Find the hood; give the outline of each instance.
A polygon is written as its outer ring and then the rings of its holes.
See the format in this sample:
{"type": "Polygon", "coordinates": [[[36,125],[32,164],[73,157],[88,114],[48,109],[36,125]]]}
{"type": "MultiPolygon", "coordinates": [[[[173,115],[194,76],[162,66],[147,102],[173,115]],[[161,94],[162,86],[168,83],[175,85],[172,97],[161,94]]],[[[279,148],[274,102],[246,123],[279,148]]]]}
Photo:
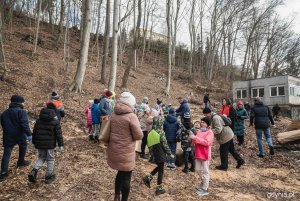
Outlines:
{"type": "Polygon", "coordinates": [[[178,120],[177,119],[174,115],[168,115],[167,114],[166,121],[170,123],[174,123],[178,120]]]}
{"type": "Polygon", "coordinates": [[[133,112],[133,110],[128,104],[121,102],[117,102],[114,110],[115,114],[119,115],[131,113],[133,112]]]}
{"type": "Polygon", "coordinates": [[[42,120],[50,120],[54,119],[54,118],[56,115],[55,110],[46,108],[43,108],[40,113],[39,118],[42,120]]]}
{"type": "Polygon", "coordinates": [[[182,100],[184,101],[180,104],[184,104],[189,102],[185,99],[182,100]]]}
{"type": "Polygon", "coordinates": [[[256,100],[255,105],[264,105],[262,101],[257,101],[256,100]]]}
{"type": "Polygon", "coordinates": [[[93,103],[91,108],[94,109],[98,107],[99,107],[99,105],[94,103],[94,105],[93,103]]]}
{"type": "Polygon", "coordinates": [[[19,108],[23,109],[23,105],[20,103],[16,103],[14,102],[9,104],[9,108],[15,108],[19,107],[19,108]]]}

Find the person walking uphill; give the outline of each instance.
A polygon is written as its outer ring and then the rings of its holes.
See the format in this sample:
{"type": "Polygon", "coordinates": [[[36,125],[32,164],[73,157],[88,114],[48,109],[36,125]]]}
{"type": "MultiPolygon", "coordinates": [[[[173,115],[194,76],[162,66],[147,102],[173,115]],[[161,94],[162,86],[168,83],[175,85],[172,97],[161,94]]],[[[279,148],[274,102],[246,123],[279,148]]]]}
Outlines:
{"type": "Polygon", "coordinates": [[[107,151],[107,162],[110,167],[118,171],[115,181],[115,194],[114,201],[127,201],[129,196],[132,171],[134,170],[135,166],[135,146],[136,140],[141,140],[143,137],[143,133],[141,129],[139,121],[136,115],[133,113],[136,102],[135,97],[131,93],[127,92],[123,92],[120,96],[120,98],[117,102],[113,113],[110,120],[111,124],[111,132],[108,146],[107,151]]]}
{"type": "Polygon", "coordinates": [[[273,116],[273,120],[276,116],[276,120],[278,117],[278,115],[281,108],[280,107],[278,104],[274,104],[276,105],[272,108],[273,116]]]}
{"type": "Polygon", "coordinates": [[[46,105],[50,103],[53,103],[56,107],[57,110],[56,111],[57,116],[59,121],[61,121],[61,120],[65,115],[64,106],[61,99],[60,95],[56,92],[52,92],[51,97],[49,101],[49,102],[46,103],[46,105]]]}
{"type": "Polygon", "coordinates": [[[238,101],[237,106],[235,118],[234,124],[235,122],[234,129],[234,133],[237,137],[238,143],[238,145],[242,145],[244,143],[245,129],[245,125],[244,120],[248,118],[248,113],[244,108],[243,103],[242,101],[238,101]]]}
{"type": "Polygon", "coordinates": [[[164,163],[166,159],[166,153],[169,157],[174,158],[168,145],[167,146],[167,141],[164,133],[162,129],[162,123],[161,116],[158,116],[153,119],[153,128],[148,135],[147,144],[149,148],[149,150],[151,154],[154,158],[154,160],[157,166],[158,167],[154,168],[150,174],[143,177],[143,181],[145,185],[149,188],[150,188],[150,184],[155,174],[158,173],[157,182],[156,195],[164,194],[165,193],[165,189],[164,189],[162,184],[164,171],[164,163]]]}
{"type": "Polygon", "coordinates": [[[107,92],[106,90],[104,97],[100,100],[99,105],[99,106],[101,113],[101,118],[106,118],[110,116],[111,116],[112,112],[113,112],[112,109],[112,103],[111,105],[113,93],[112,92],[108,90],[107,92]]]}
{"type": "Polygon", "coordinates": [[[99,106],[99,99],[94,99],[94,103],[93,103],[91,108],[92,118],[92,135],[89,136],[90,141],[91,140],[94,140],[95,143],[98,143],[99,141],[100,128],[101,120],[101,112],[99,106]]]}
{"type": "Polygon", "coordinates": [[[62,152],[63,150],[63,140],[61,128],[60,123],[56,116],[55,110],[51,109],[50,103],[47,108],[43,108],[40,112],[39,118],[36,122],[33,131],[33,137],[32,142],[37,150],[38,148],[38,153],[39,157],[31,171],[28,176],[29,181],[35,183],[36,181],[37,174],[39,170],[42,166],[45,161],[47,162],[47,170],[45,176],[46,183],[50,183],[55,180],[54,167],[54,149],[57,143],[59,147],[57,151],[62,152]]]}
{"type": "Polygon", "coordinates": [[[237,164],[236,168],[240,168],[245,162],[238,153],[235,149],[234,145],[233,140],[234,133],[233,132],[229,126],[225,126],[225,124],[221,117],[215,113],[211,113],[213,112],[208,108],[204,108],[203,111],[204,116],[208,117],[212,119],[212,130],[216,138],[220,145],[220,153],[221,165],[215,167],[219,170],[227,171],[228,167],[228,152],[232,153],[231,154],[237,162],[237,164]]]}
{"type": "Polygon", "coordinates": [[[190,107],[186,99],[182,98],[183,97],[178,97],[178,100],[180,104],[180,106],[176,111],[176,116],[180,116],[181,118],[181,120],[183,120],[185,112],[186,113],[190,113],[191,115],[190,111],[190,107]]]}
{"type": "Polygon", "coordinates": [[[273,126],[274,124],[274,120],[273,120],[271,112],[268,106],[264,105],[260,98],[256,97],[254,101],[254,105],[251,110],[250,119],[250,126],[253,127],[253,123],[254,123],[256,131],[256,135],[259,151],[259,152],[258,156],[262,158],[264,157],[264,150],[262,140],[262,132],[264,132],[265,137],[269,146],[270,151],[270,155],[274,155],[274,150],[272,140],[270,133],[270,121],[273,126]]]}
{"type": "Polygon", "coordinates": [[[3,131],[3,144],[4,150],[2,159],[1,164],[1,170],[0,181],[4,181],[8,177],[9,171],[9,162],[12,151],[15,145],[19,145],[19,156],[17,164],[17,167],[21,168],[29,165],[31,161],[26,161],[25,158],[27,147],[27,140],[30,141],[32,140],[32,133],[29,126],[28,118],[27,113],[23,109],[25,100],[22,96],[16,95],[11,96],[11,102],[8,109],[3,112],[1,116],[1,123],[3,131]]]}
{"type": "MultiPolygon", "coordinates": [[[[163,130],[164,130],[168,145],[173,155],[176,156],[176,148],[177,142],[176,138],[177,132],[179,129],[179,123],[176,118],[175,113],[173,108],[171,108],[170,110],[169,108],[169,113],[164,121],[163,126],[163,130]]],[[[175,163],[175,158],[170,158],[166,161],[168,161],[167,167],[172,169],[173,170],[176,168],[175,163]]]]}

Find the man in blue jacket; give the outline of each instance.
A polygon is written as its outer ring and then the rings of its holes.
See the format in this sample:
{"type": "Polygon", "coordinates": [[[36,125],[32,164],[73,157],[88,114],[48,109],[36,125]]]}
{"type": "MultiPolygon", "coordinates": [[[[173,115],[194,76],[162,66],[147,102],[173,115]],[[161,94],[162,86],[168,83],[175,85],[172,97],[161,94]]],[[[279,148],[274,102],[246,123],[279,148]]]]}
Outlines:
{"type": "Polygon", "coordinates": [[[264,157],[264,152],[262,138],[262,132],[264,132],[264,134],[270,149],[270,155],[274,155],[274,150],[270,133],[270,122],[273,126],[274,124],[272,114],[268,106],[264,105],[260,98],[256,97],[254,101],[255,102],[254,106],[251,110],[250,119],[250,126],[253,126],[253,122],[254,123],[256,131],[256,135],[259,151],[259,152],[258,156],[262,158],[264,157]]]}
{"type": "Polygon", "coordinates": [[[190,108],[188,103],[187,100],[182,97],[179,97],[178,100],[180,104],[180,106],[176,111],[176,116],[180,116],[182,121],[183,117],[184,119],[184,114],[186,113],[190,113],[190,108]]]}
{"type": "Polygon", "coordinates": [[[26,161],[25,158],[27,147],[27,140],[30,141],[32,140],[32,133],[29,127],[29,124],[27,114],[23,108],[25,100],[22,96],[14,95],[11,98],[11,102],[8,109],[4,111],[1,117],[1,123],[3,131],[3,144],[4,150],[1,165],[1,170],[0,181],[5,180],[8,176],[9,162],[12,151],[15,145],[19,145],[19,158],[17,163],[17,167],[21,168],[30,165],[30,161],[26,161]]]}
{"type": "MultiPolygon", "coordinates": [[[[165,133],[168,145],[173,155],[176,156],[176,147],[177,143],[176,136],[177,132],[179,129],[179,123],[176,118],[174,109],[170,107],[169,112],[169,113],[164,121],[163,128],[163,129],[165,133]]],[[[174,169],[176,168],[175,163],[175,158],[169,158],[168,161],[167,167],[174,169]]]]}

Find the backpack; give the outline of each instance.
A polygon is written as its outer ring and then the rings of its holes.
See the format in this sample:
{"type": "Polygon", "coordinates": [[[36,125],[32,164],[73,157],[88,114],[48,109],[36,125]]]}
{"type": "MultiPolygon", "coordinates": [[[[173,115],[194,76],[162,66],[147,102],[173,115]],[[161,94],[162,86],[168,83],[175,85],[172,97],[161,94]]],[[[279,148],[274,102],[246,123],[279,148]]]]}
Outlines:
{"type": "Polygon", "coordinates": [[[160,143],[160,136],[158,132],[156,132],[153,128],[148,135],[147,138],[147,145],[149,148],[155,145],[160,143]]]}
{"type": "Polygon", "coordinates": [[[224,115],[218,114],[222,119],[225,125],[224,124],[225,127],[228,126],[232,125],[232,122],[230,118],[224,115]]]}

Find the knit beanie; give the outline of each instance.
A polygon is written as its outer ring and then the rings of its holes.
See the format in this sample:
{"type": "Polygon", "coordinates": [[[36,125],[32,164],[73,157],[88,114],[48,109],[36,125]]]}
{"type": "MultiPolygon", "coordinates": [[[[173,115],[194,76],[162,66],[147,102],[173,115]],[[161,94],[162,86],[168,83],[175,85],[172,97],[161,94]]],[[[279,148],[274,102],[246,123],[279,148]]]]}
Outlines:
{"type": "Polygon", "coordinates": [[[210,108],[207,107],[203,109],[203,114],[208,114],[212,112],[210,108]]]}
{"type": "Polygon", "coordinates": [[[11,102],[14,103],[24,103],[25,101],[23,97],[18,95],[13,95],[11,98],[11,102]]]}
{"type": "Polygon", "coordinates": [[[134,96],[129,92],[125,92],[121,93],[119,101],[125,103],[129,105],[130,105],[133,109],[136,103],[136,100],[134,96]]]}
{"type": "Polygon", "coordinates": [[[52,98],[59,98],[60,97],[58,93],[56,92],[52,92],[52,95],[51,93],[52,98]]]}
{"type": "Polygon", "coordinates": [[[208,125],[206,126],[209,126],[211,125],[211,118],[207,117],[205,117],[200,120],[204,122],[208,125]]]}
{"type": "Polygon", "coordinates": [[[240,99],[237,103],[238,106],[243,105],[243,103],[240,99]]]}
{"type": "Polygon", "coordinates": [[[175,112],[173,108],[170,108],[168,112],[170,114],[168,115],[173,115],[174,117],[175,113],[175,112]]]}
{"type": "Polygon", "coordinates": [[[147,104],[149,99],[147,98],[149,97],[144,97],[142,101],[142,102],[147,104]]]}
{"type": "Polygon", "coordinates": [[[191,117],[191,116],[189,112],[185,112],[183,118],[188,119],[192,118],[191,117]]]}

